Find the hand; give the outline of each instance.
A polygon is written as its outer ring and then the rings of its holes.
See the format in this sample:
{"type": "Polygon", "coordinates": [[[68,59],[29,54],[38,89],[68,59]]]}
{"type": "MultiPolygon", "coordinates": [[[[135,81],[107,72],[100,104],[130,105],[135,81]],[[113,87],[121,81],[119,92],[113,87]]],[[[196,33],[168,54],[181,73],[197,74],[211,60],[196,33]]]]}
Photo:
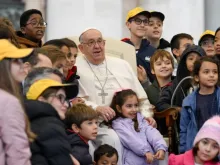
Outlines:
{"type": "Polygon", "coordinates": [[[141,83],[142,82],[147,79],[147,74],[144,68],[144,66],[143,68],[140,64],[137,68],[137,73],[138,79],[141,83]]]}
{"type": "Polygon", "coordinates": [[[149,118],[144,118],[148,121],[149,125],[150,125],[155,128],[157,128],[157,124],[155,120],[151,117],[147,117],[149,118]]]}
{"type": "Polygon", "coordinates": [[[113,118],[114,118],[116,114],[115,115],[115,111],[111,108],[107,106],[98,106],[96,109],[96,111],[99,115],[103,117],[106,122],[107,122],[113,118]]]}
{"type": "Polygon", "coordinates": [[[82,98],[77,97],[75,98],[72,100],[71,99],[72,104],[82,103],[86,103],[85,102],[82,98]]]}
{"type": "Polygon", "coordinates": [[[155,153],[154,158],[160,160],[164,160],[165,156],[165,151],[163,150],[158,150],[156,154],[155,153]]]}
{"type": "Polygon", "coordinates": [[[80,164],[76,158],[75,160],[75,156],[74,158],[70,153],[70,156],[73,162],[73,165],[80,165],[80,164]]]}
{"type": "Polygon", "coordinates": [[[148,152],[145,154],[146,158],[146,162],[149,164],[151,164],[153,162],[154,158],[153,154],[150,152],[148,152]]]}

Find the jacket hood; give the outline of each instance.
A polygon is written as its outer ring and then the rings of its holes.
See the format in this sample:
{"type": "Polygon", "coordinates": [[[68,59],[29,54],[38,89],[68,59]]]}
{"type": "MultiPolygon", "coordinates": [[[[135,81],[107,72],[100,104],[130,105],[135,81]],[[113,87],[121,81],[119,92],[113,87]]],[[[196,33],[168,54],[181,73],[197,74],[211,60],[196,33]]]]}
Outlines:
{"type": "Polygon", "coordinates": [[[169,48],[170,47],[170,43],[166,40],[162,38],[161,37],[159,47],[156,49],[162,49],[169,48]]]}
{"type": "Polygon", "coordinates": [[[20,31],[16,31],[17,38],[18,42],[22,48],[28,47],[29,48],[41,47],[42,45],[42,41],[41,41],[38,43],[32,41],[24,37],[26,36],[20,31]]]}
{"type": "MultiPolygon", "coordinates": [[[[141,45],[140,48],[143,46],[147,46],[151,44],[150,43],[147,39],[142,39],[141,45]]],[[[129,44],[134,45],[129,38],[124,38],[120,40],[124,42],[125,42],[129,44]]]]}
{"type": "Polygon", "coordinates": [[[50,104],[43,102],[35,100],[25,100],[24,103],[25,109],[28,116],[30,120],[35,120],[33,119],[38,118],[50,116],[54,116],[60,119],[60,118],[57,112],[56,111],[50,104]]]}
{"type": "Polygon", "coordinates": [[[187,47],[182,54],[180,61],[178,65],[177,72],[177,78],[178,82],[182,80],[185,77],[190,76],[190,73],[188,69],[187,70],[186,60],[189,54],[193,52],[197,53],[200,57],[205,56],[206,54],[202,47],[196,45],[192,45],[192,46],[187,47]]]}

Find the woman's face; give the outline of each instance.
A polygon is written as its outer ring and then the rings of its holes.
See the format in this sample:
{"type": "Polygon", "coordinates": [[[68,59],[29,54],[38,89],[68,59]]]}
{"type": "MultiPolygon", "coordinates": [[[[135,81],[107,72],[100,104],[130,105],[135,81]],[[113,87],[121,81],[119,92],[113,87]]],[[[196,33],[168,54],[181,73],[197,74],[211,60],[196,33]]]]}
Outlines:
{"type": "Polygon", "coordinates": [[[66,99],[66,95],[64,89],[60,88],[62,89],[59,89],[56,93],[52,93],[45,101],[53,106],[62,120],[66,119],[65,118],[65,114],[69,105],[66,99]]]}
{"type": "Polygon", "coordinates": [[[20,83],[25,79],[26,75],[26,74],[23,67],[23,63],[21,59],[12,59],[11,62],[11,73],[13,77],[16,82],[20,83]]]}
{"type": "Polygon", "coordinates": [[[216,54],[220,54],[220,30],[216,33],[214,41],[214,46],[216,54]]]}

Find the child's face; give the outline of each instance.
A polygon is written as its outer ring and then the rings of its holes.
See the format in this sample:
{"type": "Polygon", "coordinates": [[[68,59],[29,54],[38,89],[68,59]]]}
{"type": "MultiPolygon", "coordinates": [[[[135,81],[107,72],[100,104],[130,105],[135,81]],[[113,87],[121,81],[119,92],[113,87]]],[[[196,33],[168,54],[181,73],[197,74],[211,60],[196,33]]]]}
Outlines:
{"type": "Polygon", "coordinates": [[[47,27],[38,25],[41,24],[44,22],[43,17],[42,19],[41,15],[37,14],[32,14],[27,22],[25,27],[22,27],[22,32],[29,38],[34,40],[38,40],[38,41],[42,39],[44,35],[45,29],[47,27]]]}
{"type": "Polygon", "coordinates": [[[136,117],[138,109],[138,100],[136,96],[134,95],[129,96],[127,97],[125,102],[124,103],[121,108],[121,112],[123,116],[127,118],[134,119],[136,117]]]}
{"type": "Polygon", "coordinates": [[[179,40],[179,42],[180,44],[178,49],[174,49],[173,52],[177,57],[179,60],[180,58],[181,57],[183,52],[187,47],[189,45],[193,45],[193,40],[187,38],[183,38],[179,40]]]}
{"type": "Polygon", "coordinates": [[[220,54],[220,32],[219,30],[216,34],[214,42],[214,46],[215,48],[216,54],[220,54]]]}
{"type": "Polygon", "coordinates": [[[204,61],[201,66],[199,72],[198,80],[199,80],[200,87],[204,87],[208,88],[213,87],[217,84],[218,78],[218,69],[217,65],[211,62],[205,61],[204,61]]]}
{"type": "Polygon", "coordinates": [[[150,19],[149,17],[149,25],[148,25],[146,34],[147,38],[154,39],[155,39],[159,40],[161,37],[162,33],[163,23],[159,18],[155,17],[151,17],[150,19]]]}
{"type": "Polygon", "coordinates": [[[144,37],[146,34],[147,23],[140,22],[142,23],[140,25],[139,22],[142,21],[148,22],[148,18],[146,16],[142,15],[137,15],[139,16],[135,16],[134,19],[133,17],[131,22],[128,22],[126,23],[128,28],[133,35],[139,37],[144,37]]]}
{"type": "Polygon", "coordinates": [[[186,64],[187,68],[191,73],[193,70],[195,61],[199,60],[200,58],[200,56],[196,53],[193,52],[189,53],[186,59],[186,64]]]}
{"type": "Polygon", "coordinates": [[[208,138],[204,138],[206,139],[202,139],[198,144],[198,147],[197,156],[196,156],[200,162],[204,162],[213,160],[217,155],[219,152],[219,147],[218,143],[215,143],[217,142],[213,140],[208,138]]]}
{"type": "Polygon", "coordinates": [[[214,44],[214,40],[212,36],[205,36],[201,43],[201,47],[205,50],[207,56],[214,56],[215,54],[214,44]]]}
{"type": "Polygon", "coordinates": [[[54,68],[58,69],[61,73],[64,73],[64,66],[66,65],[67,61],[66,59],[61,59],[57,60],[53,65],[53,69],[54,68]]]}
{"type": "Polygon", "coordinates": [[[97,119],[93,119],[91,120],[87,120],[82,123],[79,129],[79,132],[78,132],[84,139],[88,141],[91,140],[95,140],[97,136],[98,130],[98,123],[97,119]]]}
{"type": "Polygon", "coordinates": [[[98,165],[117,165],[117,160],[118,162],[116,154],[112,155],[114,156],[109,157],[108,158],[106,153],[105,155],[101,156],[97,163],[95,164],[98,165]]]}
{"type": "Polygon", "coordinates": [[[165,78],[170,78],[172,74],[173,70],[172,64],[170,59],[166,58],[168,57],[163,57],[163,59],[159,58],[154,62],[154,70],[152,70],[152,73],[156,75],[156,77],[165,78]]]}

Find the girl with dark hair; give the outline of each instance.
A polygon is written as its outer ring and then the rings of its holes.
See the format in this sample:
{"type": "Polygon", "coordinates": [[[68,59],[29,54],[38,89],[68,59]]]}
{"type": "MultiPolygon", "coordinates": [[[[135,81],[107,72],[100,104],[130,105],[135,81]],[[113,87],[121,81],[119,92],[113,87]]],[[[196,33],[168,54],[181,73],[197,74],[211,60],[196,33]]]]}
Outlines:
{"type": "Polygon", "coordinates": [[[215,57],[204,57],[195,62],[194,66],[193,77],[196,84],[198,84],[199,88],[184,99],[181,111],[180,122],[180,152],[182,153],[192,148],[193,142],[197,132],[202,126],[204,122],[214,115],[220,114],[220,88],[216,86],[219,79],[219,67],[218,62],[215,57]]]}
{"type": "Polygon", "coordinates": [[[158,164],[158,160],[165,160],[165,154],[167,150],[167,145],[159,131],[151,126],[149,124],[144,117],[138,110],[139,103],[138,98],[136,93],[130,89],[126,89],[128,90],[124,90],[116,92],[111,103],[110,107],[115,111],[116,115],[112,122],[112,126],[118,135],[123,146],[123,155],[122,159],[124,163],[122,165],[131,165],[138,164],[147,165],[151,164],[156,165],[158,164]]]}

